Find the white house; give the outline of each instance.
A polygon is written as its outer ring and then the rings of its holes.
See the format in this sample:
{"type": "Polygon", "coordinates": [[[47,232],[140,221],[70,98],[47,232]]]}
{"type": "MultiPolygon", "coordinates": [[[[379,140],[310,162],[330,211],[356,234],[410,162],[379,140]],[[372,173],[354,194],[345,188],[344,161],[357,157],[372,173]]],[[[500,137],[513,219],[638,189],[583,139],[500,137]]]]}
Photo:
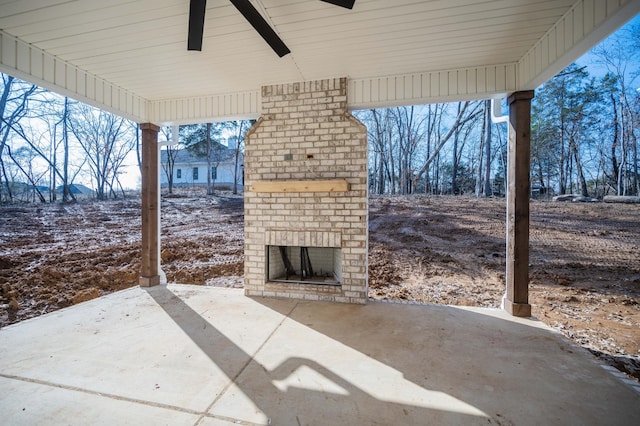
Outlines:
{"type": "Polygon", "coordinates": [[[171,168],[169,164],[167,150],[162,150],[160,159],[162,169],[160,175],[161,187],[167,187],[169,173],[173,173],[173,187],[188,186],[199,186],[207,184],[207,173],[211,172],[211,181],[215,188],[222,189],[232,189],[234,182],[234,170],[236,174],[238,190],[243,190],[244,178],[243,180],[244,156],[242,152],[238,153],[238,159],[236,168],[236,153],[233,146],[227,147],[218,143],[218,147],[213,150],[211,170],[209,171],[206,157],[185,149],[181,149],[171,154],[174,160],[171,168]]]}

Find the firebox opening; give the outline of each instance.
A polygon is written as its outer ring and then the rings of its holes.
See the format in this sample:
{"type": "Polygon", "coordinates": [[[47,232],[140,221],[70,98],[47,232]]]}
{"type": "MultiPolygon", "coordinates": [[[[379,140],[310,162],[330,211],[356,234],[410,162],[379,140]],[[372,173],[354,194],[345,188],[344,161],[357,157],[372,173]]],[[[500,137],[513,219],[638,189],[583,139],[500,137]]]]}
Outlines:
{"type": "Polygon", "coordinates": [[[341,256],[341,248],[285,246],[267,246],[267,280],[273,282],[279,282],[303,284],[327,285],[340,286],[342,277],[341,256]]]}

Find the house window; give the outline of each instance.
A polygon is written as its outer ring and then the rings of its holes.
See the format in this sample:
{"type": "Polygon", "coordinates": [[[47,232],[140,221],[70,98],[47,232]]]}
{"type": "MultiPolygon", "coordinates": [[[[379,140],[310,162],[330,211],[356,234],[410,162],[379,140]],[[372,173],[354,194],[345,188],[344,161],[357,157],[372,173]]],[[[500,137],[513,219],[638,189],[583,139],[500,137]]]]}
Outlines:
{"type": "Polygon", "coordinates": [[[193,169],[193,179],[194,181],[198,180],[198,169],[199,168],[195,167],[193,169]]]}
{"type": "Polygon", "coordinates": [[[213,166],[211,169],[211,177],[214,181],[215,180],[217,179],[217,167],[213,166]]]}
{"type": "Polygon", "coordinates": [[[182,171],[181,169],[177,169],[176,175],[177,179],[181,179],[182,177],[182,171]]]}

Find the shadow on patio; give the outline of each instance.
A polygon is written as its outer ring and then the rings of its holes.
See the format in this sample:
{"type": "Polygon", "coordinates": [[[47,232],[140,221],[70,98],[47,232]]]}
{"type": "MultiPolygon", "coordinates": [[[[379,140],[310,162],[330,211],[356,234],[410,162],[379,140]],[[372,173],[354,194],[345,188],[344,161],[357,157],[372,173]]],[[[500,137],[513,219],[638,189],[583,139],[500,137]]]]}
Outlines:
{"type": "Polygon", "coordinates": [[[120,423],[213,424],[308,424],[632,424],[640,420],[640,395],[596,364],[589,355],[536,321],[510,318],[499,310],[372,303],[365,306],[247,298],[239,290],[172,285],[148,289],[134,288],[0,330],[0,408],[9,424],[116,424],[120,423]]]}

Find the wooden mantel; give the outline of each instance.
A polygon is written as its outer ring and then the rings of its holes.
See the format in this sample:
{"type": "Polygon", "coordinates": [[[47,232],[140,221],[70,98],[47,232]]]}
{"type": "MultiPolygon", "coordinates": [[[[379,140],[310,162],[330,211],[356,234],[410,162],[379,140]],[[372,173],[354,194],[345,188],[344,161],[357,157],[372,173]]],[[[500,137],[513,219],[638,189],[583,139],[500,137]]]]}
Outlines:
{"type": "Polygon", "coordinates": [[[325,192],[345,192],[349,191],[349,184],[346,180],[339,179],[335,180],[303,180],[299,181],[295,180],[269,181],[257,181],[253,183],[251,187],[253,192],[260,193],[282,193],[325,192]]]}

